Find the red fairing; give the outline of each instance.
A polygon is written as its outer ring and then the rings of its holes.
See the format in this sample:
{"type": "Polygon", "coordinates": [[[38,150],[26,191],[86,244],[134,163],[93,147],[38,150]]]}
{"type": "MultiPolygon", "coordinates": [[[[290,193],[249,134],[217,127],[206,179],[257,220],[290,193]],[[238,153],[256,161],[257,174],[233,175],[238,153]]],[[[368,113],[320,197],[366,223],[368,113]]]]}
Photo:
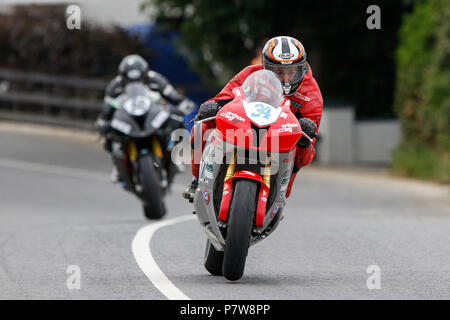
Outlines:
{"type": "Polygon", "coordinates": [[[223,190],[221,204],[219,212],[219,220],[226,221],[233,191],[233,177],[230,177],[230,178],[224,181],[224,185],[223,190]]]}
{"type": "Polygon", "coordinates": [[[194,125],[191,130],[191,136],[190,140],[192,151],[191,157],[192,167],[192,172],[193,176],[198,178],[199,172],[199,166],[203,151],[205,143],[207,139],[210,132],[210,129],[214,129],[215,125],[212,121],[207,122],[203,122],[199,124],[194,125]]]}
{"type": "MultiPolygon", "coordinates": [[[[255,131],[252,131],[252,123],[245,113],[243,106],[243,94],[241,88],[235,88],[236,95],[234,100],[224,106],[218,113],[215,119],[219,135],[223,140],[240,147],[250,149],[272,152],[288,152],[294,149],[302,134],[298,120],[291,112],[289,100],[285,98],[282,103],[282,111],[276,122],[262,128],[267,130],[263,136],[261,141],[258,145],[258,138],[255,131]]],[[[257,125],[253,123],[253,127],[261,127],[257,125]]]]}
{"type": "Polygon", "coordinates": [[[266,211],[267,200],[269,193],[269,189],[262,179],[261,176],[253,172],[244,170],[236,172],[233,176],[224,181],[224,186],[223,193],[219,215],[218,220],[226,221],[233,191],[233,181],[236,179],[248,179],[253,180],[260,184],[260,188],[258,196],[257,208],[256,209],[255,226],[260,227],[264,225],[264,219],[266,211]]]}

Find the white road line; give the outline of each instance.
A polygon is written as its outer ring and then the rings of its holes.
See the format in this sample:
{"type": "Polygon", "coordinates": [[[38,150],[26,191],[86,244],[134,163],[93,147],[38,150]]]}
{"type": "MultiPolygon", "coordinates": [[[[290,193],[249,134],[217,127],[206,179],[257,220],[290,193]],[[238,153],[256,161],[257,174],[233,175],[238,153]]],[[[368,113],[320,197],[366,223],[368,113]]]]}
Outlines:
{"type": "Polygon", "coordinates": [[[150,224],[141,228],[136,234],[132,242],[132,251],[139,266],[144,273],[158,290],[171,300],[192,300],[187,296],[174,285],[161,270],[158,266],[152,255],[150,248],[150,242],[153,235],[158,229],[181,222],[195,219],[195,216],[184,216],[150,224]]]}
{"type": "Polygon", "coordinates": [[[109,182],[109,179],[106,174],[100,174],[99,172],[80,169],[59,166],[53,165],[43,164],[31,162],[4,158],[0,158],[0,166],[5,168],[23,170],[36,172],[48,174],[55,174],[78,178],[94,180],[104,182],[109,182]]]}

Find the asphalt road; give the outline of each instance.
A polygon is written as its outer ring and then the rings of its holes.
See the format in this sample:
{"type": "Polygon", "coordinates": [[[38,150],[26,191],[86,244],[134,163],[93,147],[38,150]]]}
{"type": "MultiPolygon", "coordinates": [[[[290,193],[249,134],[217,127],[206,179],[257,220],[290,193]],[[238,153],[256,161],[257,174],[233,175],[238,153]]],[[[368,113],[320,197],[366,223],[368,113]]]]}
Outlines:
{"type": "Polygon", "coordinates": [[[177,176],[173,192],[167,199],[168,214],[162,222],[168,225],[155,228],[162,223],[145,221],[137,198],[109,182],[110,160],[93,135],[58,130],[30,129],[25,126],[11,126],[0,123],[0,299],[169,299],[174,289],[191,299],[450,299],[450,208],[447,187],[388,177],[383,170],[308,167],[298,175],[293,192],[287,203],[284,219],[274,234],[250,249],[243,278],[235,283],[208,274],[202,265],[206,237],[192,214],[192,207],[179,195],[190,179],[188,173],[177,176]],[[139,257],[143,265],[138,263],[132,244],[139,230],[147,230],[150,223],[155,226],[154,234],[149,243],[140,243],[157,265],[158,271],[148,264],[145,252],[139,257]],[[69,289],[67,283],[74,275],[69,266],[79,267],[77,282],[80,289],[69,289]],[[377,282],[379,289],[368,289],[368,280],[378,275],[377,282]],[[161,281],[168,285],[165,292],[153,282],[161,281]],[[165,276],[155,280],[159,271],[165,276]],[[187,220],[172,220],[187,216],[187,220]]]}

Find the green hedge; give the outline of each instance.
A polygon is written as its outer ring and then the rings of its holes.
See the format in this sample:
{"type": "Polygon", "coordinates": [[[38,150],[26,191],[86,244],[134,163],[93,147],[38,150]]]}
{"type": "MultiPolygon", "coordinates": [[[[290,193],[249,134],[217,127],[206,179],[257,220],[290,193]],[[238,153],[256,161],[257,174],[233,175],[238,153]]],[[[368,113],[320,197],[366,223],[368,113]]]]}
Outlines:
{"type": "Polygon", "coordinates": [[[69,30],[66,25],[65,6],[18,6],[12,13],[0,15],[0,67],[28,71],[37,71],[46,73],[71,75],[78,76],[110,78],[116,74],[118,65],[124,56],[131,53],[139,53],[149,58],[151,54],[136,38],[131,36],[119,27],[106,28],[90,24],[86,21],[82,21],[81,30],[69,30]]]}
{"type": "Polygon", "coordinates": [[[450,133],[449,129],[450,111],[450,3],[446,0],[417,1],[412,13],[405,17],[399,36],[400,41],[397,52],[397,86],[395,98],[395,109],[401,121],[404,135],[402,142],[395,152],[392,167],[394,173],[425,179],[429,179],[446,183],[450,182],[450,133]]]}

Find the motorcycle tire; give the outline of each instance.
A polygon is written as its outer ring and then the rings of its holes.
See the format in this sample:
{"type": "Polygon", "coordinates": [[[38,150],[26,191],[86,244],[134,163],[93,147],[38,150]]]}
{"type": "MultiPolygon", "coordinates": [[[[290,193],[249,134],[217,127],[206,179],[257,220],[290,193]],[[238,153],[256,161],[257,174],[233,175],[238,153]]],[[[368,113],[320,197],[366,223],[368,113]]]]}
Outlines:
{"type": "Polygon", "coordinates": [[[224,253],[225,252],[216,250],[209,240],[207,240],[204,259],[204,265],[207,271],[213,275],[223,275],[222,270],[224,253]]]}
{"type": "Polygon", "coordinates": [[[166,211],[165,206],[163,202],[161,194],[161,190],[151,155],[144,155],[139,158],[139,169],[140,181],[142,185],[142,190],[141,195],[144,199],[144,215],[149,219],[161,219],[165,215],[166,211]]]}
{"type": "Polygon", "coordinates": [[[243,274],[250,241],[251,232],[256,211],[256,204],[258,187],[256,183],[250,180],[238,180],[236,181],[230,208],[228,228],[226,237],[223,264],[223,274],[225,278],[231,281],[235,281],[241,278],[243,274]]]}

